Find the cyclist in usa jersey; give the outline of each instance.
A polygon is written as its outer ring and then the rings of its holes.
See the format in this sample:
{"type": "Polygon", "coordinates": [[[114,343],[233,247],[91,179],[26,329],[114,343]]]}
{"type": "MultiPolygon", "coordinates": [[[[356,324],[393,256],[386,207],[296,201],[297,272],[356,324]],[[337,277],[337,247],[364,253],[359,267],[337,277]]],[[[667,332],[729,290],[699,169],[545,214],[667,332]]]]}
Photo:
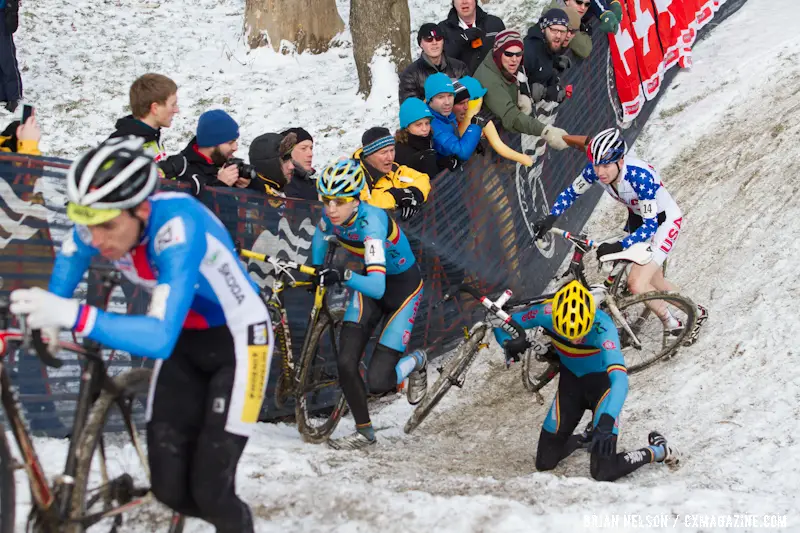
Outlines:
{"type": "Polygon", "coordinates": [[[327,286],[340,283],[353,290],[341,330],[337,365],[340,385],[355,420],[357,432],[328,442],[334,449],[358,449],[373,445],[376,441],[367,406],[367,393],[384,394],[393,391],[408,377],[409,381],[407,395],[410,403],[415,404],[422,400],[427,390],[426,355],[421,349],[404,356],[412,331],[416,314],[423,292],[421,274],[406,237],[398,225],[384,210],[361,201],[359,196],[366,183],[363,168],[357,160],[346,159],[328,166],[317,181],[317,189],[325,208],[312,240],[312,261],[319,269],[328,247],[325,235],[336,235],[343,247],[363,261],[363,274],[331,267],[319,272],[317,282],[327,286]],[[359,371],[359,364],[372,331],[383,319],[384,327],[370,361],[366,376],[367,389],[359,371]]]}
{"type": "Polygon", "coordinates": [[[156,498],[177,512],[206,520],[215,526],[217,532],[254,532],[251,509],[237,497],[234,488],[236,466],[259,415],[267,383],[272,347],[272,331],[265,305],[237,257],[231,237],[219,220],[202,203],[183,193],[154,194],[158,181],[157,166],[142,146],[142,139],[131,136],[111,139],[74,161],[67,176],[68,216],[77,224],[61,245],[47,292],[39,288],[19,289],[11,294],[13,312],[27,315],[30,327],[48,331],[50,339],[57,338],[57,328],[68,329],[114,349],[157,359],[147,403],[147,440],[152,490],[156,498]],[[146,316],[128,316],[103,311],[70,298],[91,262],[98,255],[112,262],[126,277],[152,293],[146,316]]]}
{"type": "MultiPolygon", "coordinates": [[[[640,160],[625,156],[627,145],[619,130],[613,128],[599,132],[591,141],[587,150],[590,161],[573,183],[558,196],[549,214],[535,223],[534,230],[537,240],[553,226],[556,220],[594,183],[599,183],[607,193],[627,208],[629,215],[625,230],[629,235],[619,241],[601,244],[597,250],[598,258],[623,251],[636,243],[645,242],[652,243],[653,256],[651,262],[644,265],[632,264],[628,279],[628,286],[632,293],[637,294],[652,291],[676,291],[676,287],[664,277],[662,266],[676,242],[684,222],[683,214],[675,201],[664,186],[656,170],[650,165],[640,160]]],[[[661,300],[646,304],[661,318],[666,334],[679,333],[684,327],[661,300]]],[[[707,310],[698,304],[697,323],[686,344],[693,343],[708,315],[707,310]]]]}

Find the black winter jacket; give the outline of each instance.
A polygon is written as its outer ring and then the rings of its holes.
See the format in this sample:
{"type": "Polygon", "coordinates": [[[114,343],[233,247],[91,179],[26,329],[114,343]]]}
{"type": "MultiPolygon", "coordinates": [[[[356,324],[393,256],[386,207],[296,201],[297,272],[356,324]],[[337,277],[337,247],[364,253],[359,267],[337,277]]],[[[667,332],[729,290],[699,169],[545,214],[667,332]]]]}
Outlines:
{"type": "Polygon", "coordinates": [[[192,194],[198,196],[205,186],[228,186],[216,178],[220,167],[210,162],[195,150],[196,138],[193,138],[180,153],[170,156],[158,164],[166,179],[173,179],[190,183],[192,187],[192,194]]]}
{"type": "Polygon", "coordinates": [[[544,85],[546,89],[545,100],[556,101],[560,82],[557,71],[553,68],[553,63],[558,55],[550,50],[545,40],[545,36],[538,25],[533,25],[529,30],[523,41],[524,45],[524,54],[523,63],[529,86],[538,83],[544,85]]]}
{"type": "Polygon", "coordinates": [[[466,30],[460,27],[458,14],[455,8],[451,8],[447,18],[439,24],[445,36],[445,56],[457,59],[465,63],[470,74],[474,73],[487,54],[491,53],[497,33],[506,29],[502,20],[498,17],[488,14],[477,5],[475,27],[466,30]],[[476,39],[480,37],[480,42],[476,39]]]}
{"type": "Polygon", "coordinates": [[[424,85],[427,78],[431,75],[440,72],[447,74],[452,79],[459,79],[469,74],[466,64],[456,59],[443,56],[441,64],[438,66],[433,65],[423,51],[418,59],[409,65],[399,76],[399,102],[401,103],[409,97],[416,97],[424,101],[425,99],[424,85]]]}
{"type": "Polygon", "coordinates": [[[288,184],[283,188],[283,193],[290,198],[297,198],[314,201],[318,199],[318,192],[316,186],[316,180],[307,172],[301,168],[295,167],[292,177],[288,184]]]}
{"type": "Polygon", "coordinates": [[[407,142],[401,142],[397,141],[395,147],[395,160],[399,165],[408,167],[428,175],[431,181],[435,178],[441,170],[437,163],[438,155],[432,147],[432,133],[425,137],[420,137],[406,132],[408,138],[407,142]]]}
{"type": "Polygon", "coordinates": [[[115,130],[108,138],[116,138],[131,135],[145,139],[143,149],[154,157],[155,161],[159,162],[165,159],[167,155],[160,140],[160,129],[155,129],[130,115],[117,119],[115,126],[115,130]]]}

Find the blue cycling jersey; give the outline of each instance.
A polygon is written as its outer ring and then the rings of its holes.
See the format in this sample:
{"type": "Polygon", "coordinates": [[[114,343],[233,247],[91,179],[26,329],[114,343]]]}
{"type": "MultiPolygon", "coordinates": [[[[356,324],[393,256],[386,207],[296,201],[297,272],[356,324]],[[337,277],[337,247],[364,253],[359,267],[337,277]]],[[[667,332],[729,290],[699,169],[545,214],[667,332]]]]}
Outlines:
{"type": "Polygon", "coordinates": [[[366,268],[366,275],[353,273],[345,285],[371,298],[379,299],[383,296],[385,289],[386,275],[395,275],[405,272],[415,264],[415,258],[406,237],[398,225],[383,209],[361,202],[353,216],[347,224],[340,226],[334,225],[324,212],[317,226],[312,242],[312,261],[316,266],[323,263],[328,244],[323,238],[328,235],[336,235],[342,246],[351,253],[362,259],[366,268]]]}
{"type": "MultiPolygon", "coordinates": [[[[609,393],[601,402],[595,416],[597,420],[602,413],[607,413],[616,420],[619,415],[628,391],[628,382],[627,371],[621,350],[617,330],[611,318],[601,310],[596,311],[595,320],[591,330],[585,337],[577,341],[571,341],[556,334],[553,329],[552,314],[552,303],[548,301],[516,313],[512,316],[525,330],[541,326],[551,334],[553,346],[559,355],[560,363],[579,378],[592,373],[607,373],[611,384],[609,393]]],[[[511,336],[501,328],[494,328],[496,341],[502,346],[511,336]]]]}
{"type": "MultiPolygon", "coordinates": [[[[227,325],[233,333],[260,322],[268,321],[268,314],[254,282],[250,279],[236,254],[230,234],[215,215],[201,203],[185,193],[159,193],[149,198],[152,209],[140,243],[125,256],[113,263],[129,280],[152,293],[147,316],[129,316],[101,311],[89,305],[82,305],[74,330],[106,346],[142,356],[161,359],[169,357],[182,329],[199,329],[227,325]]],[[[87,227],[76,225],[65,240],[57,257],[49,286],[50,291],[62,297],[71,297],[92,259],[100,252],[91,245],[91,235],[87,227]]]]}

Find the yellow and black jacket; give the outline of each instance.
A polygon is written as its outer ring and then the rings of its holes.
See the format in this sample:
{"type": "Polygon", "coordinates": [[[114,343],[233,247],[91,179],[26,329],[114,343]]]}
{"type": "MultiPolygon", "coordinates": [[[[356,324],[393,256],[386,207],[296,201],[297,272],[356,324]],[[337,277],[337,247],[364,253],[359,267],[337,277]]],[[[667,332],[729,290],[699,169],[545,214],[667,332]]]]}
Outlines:
{"type": "Polygon", "coordinates": [[[368,187],[362,190],[360,200],[365,201],[369,204],[384,209],[397,209],[397,202],[394,190],[406,188],[419,191],[423,201],[427,200],[431,188],[429,176],[408,167],[402,166],[395,162],[392,163],[392,171],[386,174],[382,174],[362,159],[362,150],[358,149],[353,155],[353,159],[358,160],[364,170],[368,187]]]}
{"type": "Polygon", "coordinates": [[[40,156],[42,155],[38,145],[38,141],[34,140],[19,140],[16,136],[16,131],[21,122],[13,120],[0,135],[0,151],[16,153],[27,155],[40,156]]]}

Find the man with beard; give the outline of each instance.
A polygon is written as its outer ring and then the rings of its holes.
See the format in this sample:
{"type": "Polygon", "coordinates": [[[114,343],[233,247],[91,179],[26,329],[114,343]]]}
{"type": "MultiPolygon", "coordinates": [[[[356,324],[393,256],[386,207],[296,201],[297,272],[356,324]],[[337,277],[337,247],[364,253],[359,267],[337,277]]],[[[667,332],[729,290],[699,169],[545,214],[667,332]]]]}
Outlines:
{"type": "Polygon", "coordinates": [[[567,95],[565,89],[561,87],[557,73],[562,72],[571,65],[568,57],[562,54],[563,42],[567,35],[569,23],[568,15],[561,9],[550,9],[541,18],[538,24],[531,27],[524,41],[524,58],[523,63],[533,103],[542,99],[561,103],[567,95]]]}
{"type": "Polygon", "coordinates": [[[191,140],[181,153],[169,157],[159,164],[167,179],[175,179],[192,184],[192,194],[198,196],[205,186],[232,186],[247,188],[251,180],[239,177],[237,165],[225,165],[238,149],[239,127],[236,121],[224,111],[216,109],[204,112],[199,119],[195,137],[191,140]]]}

